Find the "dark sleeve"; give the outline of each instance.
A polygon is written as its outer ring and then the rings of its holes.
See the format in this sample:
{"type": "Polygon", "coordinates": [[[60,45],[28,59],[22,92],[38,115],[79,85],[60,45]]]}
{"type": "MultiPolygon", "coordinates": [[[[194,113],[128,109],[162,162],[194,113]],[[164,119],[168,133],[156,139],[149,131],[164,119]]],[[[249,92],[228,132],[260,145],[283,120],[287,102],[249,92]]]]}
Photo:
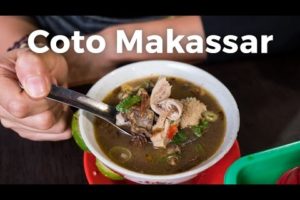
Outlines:
{"type": "MultiPolygon", "coordinates": [[[[268,55],[272,54],[276,54],[287,53],[298,50],[300,46],[300,17],[288,16],[201,16],[206,36],[211,35],[218,35],[222,38],[225,36],[230,34],[238,36],[239,38],[244,35],[254,35],[258,40],[258,52],[260,52],[260,43],[261,35],[273,35],[274,39],[269,44],[269,51],[268,55]]],[[[253,56],[259,56],[263,54],[243,54],[239,52],[232,54],[227,54],[222,52],[215,54],[208,54],[208,62],[215,62],[246,57],[253,56]]],[[[238,45],[242,42],[241,39],[237,41],[238,45]]]]}

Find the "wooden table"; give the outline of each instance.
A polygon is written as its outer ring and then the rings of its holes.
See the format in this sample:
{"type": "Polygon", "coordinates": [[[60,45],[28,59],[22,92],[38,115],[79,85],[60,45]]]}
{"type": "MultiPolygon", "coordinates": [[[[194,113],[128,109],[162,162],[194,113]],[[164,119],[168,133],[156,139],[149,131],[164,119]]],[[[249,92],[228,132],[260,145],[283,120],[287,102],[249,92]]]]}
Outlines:
{"type": "MultiPolygon", "coordinates": [[[[230,90],[236,99],[240,110],[241,118],[241,125],[238,138],[240,145],[242,155],[248,154],[295,141],[300,139],[300,62],[299,53],[294,55],[275,56],[270,58],[242,60],[208,65],[203,68],[221,80],[230,90]]],[[[0,127],[0,183],[74,183],[76,184],[87,183],[83,172],[82,153],[73,140],[58,142],[34,142],[23,139],[11,131],[0,127]]],[[[76,89],[82,92],[87,92],[88,86],[77,88],[76,89]]]]}

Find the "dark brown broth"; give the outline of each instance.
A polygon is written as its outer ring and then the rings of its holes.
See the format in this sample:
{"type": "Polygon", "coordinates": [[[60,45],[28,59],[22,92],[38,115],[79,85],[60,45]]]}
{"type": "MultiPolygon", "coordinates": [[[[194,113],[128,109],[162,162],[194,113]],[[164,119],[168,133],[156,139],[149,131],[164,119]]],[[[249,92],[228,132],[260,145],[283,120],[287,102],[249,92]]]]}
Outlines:
{"type": "MultiPolygon", "coordinates": [[[[132,154],[132,158],[124,164],[113,158],[111,160],[120,165],[128,169],[142,173],[161,175],[179,173],[187,170],[197,165],[206,160],[214,154],[223,142],[226,123],[226,120],[221,107],[212,95],[208,91],[189,82],[178,78],[168,77],[167,79],[172,86],[171,98],[182,99],[188,97],[195,97],[207,105],[207,109],[219,114],[219,117],[217,121],[210,124],[206,132],[197,140],[181,148],[182,152],[179,161],[176,166],[170,166],[166,161],[165,155],[167,150],[163,149],[154,149],[152,144],[146,144],[143,148],[130,145],[130,137],[123,134],[119,134],[116,128],[98,118],[95,122],[95,133],[97,141],[101,149],[109,156],[109,150],[115,146],[121,146],[130,150],[132,154]]],[[[120,86],[106,96],[103,101],[111,105],[116,105],[120,100],[116,97],[120,91],[120,86]]],[[[151,77],[132,81],[127,83],[125,83],[134,87],[139,85],[146,81],[150,81],[155,84],[158,77],[151,77]]]]}

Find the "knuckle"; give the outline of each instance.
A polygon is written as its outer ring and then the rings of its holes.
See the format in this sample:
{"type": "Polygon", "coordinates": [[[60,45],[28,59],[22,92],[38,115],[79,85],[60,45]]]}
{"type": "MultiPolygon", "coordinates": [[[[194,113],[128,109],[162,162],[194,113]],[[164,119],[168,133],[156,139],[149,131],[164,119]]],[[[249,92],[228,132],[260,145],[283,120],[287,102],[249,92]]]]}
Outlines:
{"type": "Polygon", "coordinates": [[[33,63],[37,63],[42,61],[41,60],[39,56],[30,51],[24,51],[20,54],[19,61],[22,62],[23,60],[24,59],[29,60],[33,63]]]}
{"type": "Polygon", "coordinates": [[[22,131],[19,131],[17,132],[19,136],[25,139],[27,139],[33,141],[39,141],[40,139],[39,135],[34,133],[30,134],[27,134],[22,131]]]}
{"type": "Polygon", "coordinates": [[[21,136],[20,137],[25,139],[29,139],[28,135],[27,135],[23,129],[13,128],[12,129],[13,131],[19,135],[17,136],[21,136]]]}
{"type": "Polygon", "coordinates": [[[21,138],[26,139],[30,139],[30,137],[26,134],[22,133],[24,132],[19,130],[14,130],[21,138]]]}
{"type": "Polygon", "coordinates": [[[43,130],[47,130],[51,128],[55,123],[55,119],[54,115],[51,111],[47,111],[43,113],[38,116],[37,121],[37,125],[39,129],[43,130]]]}
{"type": "Polygon", "coordinates": [[[69,128],[68,130],[64,132],[62,136],[62,140],[66,140],[71,138],[72,136],[71,131],[69,128]]]}
{"type": "Polygon", "coordinates": [[[27,105],[23,102],[19,100],[14,100],[10,102],[8,106],[8,112],[14,116],[14,117],[18,118],[22,118],[27,117],[28,113],[28,105],[27,105]]]}
{"type": "Polygon", "coordinates": [[[35,133],[31,134],[31,135],[26,138],[33,141],[41,141],[42,140],[39,134],[33,134],[35,133]]]}
{"type": "Polygon", "coordinates": [[[12,127],[10,122],[8,120],[2,119],[0,120],[3,127],[6,128],[11,128],[12,127]]]}
{"type": "Polygon", "coordinates": [[[68,127],[68,125],[66,121],[67,120],[62,119],[64,120],[60,120],[60,121],[55,128],[55,132],[60,133],[64,132],[68,127]]]}
{"type": "Polygon", "coordinates": [[[33,141],[41,141],[41,139],[42,139],[40,134],[38,133],[31,133],[26,130],[19,130],[17,131],[16,131],[20,137],[24,138],[25,139],[33,141]]]}
{"type": "Polygon", "coordinates": [[[71,132],[71,130],[69,129],[67,130],[66,131],[62,133],[57,135],[57,136],[52,139],[56,141],[66,140],[70,139],[72,135],[71,132]]]}

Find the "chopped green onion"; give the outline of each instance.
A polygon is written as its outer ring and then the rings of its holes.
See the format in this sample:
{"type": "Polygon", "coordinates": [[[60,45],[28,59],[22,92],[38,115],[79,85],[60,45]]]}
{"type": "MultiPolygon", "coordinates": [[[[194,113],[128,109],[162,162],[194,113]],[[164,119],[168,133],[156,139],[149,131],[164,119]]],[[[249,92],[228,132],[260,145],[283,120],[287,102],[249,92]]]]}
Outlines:
{"type": "Polygon", "coordinates": [[[133,96],[129,96],[121,101],[116,107],[116,110],[120,112],[128,112],[129,109],[134,105],[140,102],[141,101],[141,97],[136,95],[131,95],[133,96]]]}
{"type": "Polygon", "coordinates": [[[213,112],[209,111],[205,111],[203,114],[204,119],[208,120],[206,121],[212,122],[216,121],[218,119],[218,115],[213,112]]]}
{"type": "Polygon", "coordinates": [[[179,130],[181,131],[178,131],[175,135],[172,140],[172,142],[176,144],[180,144],[186,141],[188,138],[186,134],[183,130],[179,130]]]}
{"type": "Polygon", "coordinates": [[[177,164],[179,160],[179,155],[175,154],[167,156],[166,160],[169,165],[173,166],[177,165],[177,164]]]}
{"type": "Polygon", "coordinates": [[[206,128],[207,130],[209,123],[209,122],[205,120],[202,120],[199,124],[191,127],[191,128],[193,132],[197,137],[201,137],[203,134],[206,128]]]}
{"type": "Polygon", "coordinates": [[[124,147],[119,146],[116,146],[112,147],[109,151],[109,156],[115,160],[120,162],[123,163],[124,163],[131,159],[132,155],[132,154],[129,149],[128,149],[124,147]]]}

